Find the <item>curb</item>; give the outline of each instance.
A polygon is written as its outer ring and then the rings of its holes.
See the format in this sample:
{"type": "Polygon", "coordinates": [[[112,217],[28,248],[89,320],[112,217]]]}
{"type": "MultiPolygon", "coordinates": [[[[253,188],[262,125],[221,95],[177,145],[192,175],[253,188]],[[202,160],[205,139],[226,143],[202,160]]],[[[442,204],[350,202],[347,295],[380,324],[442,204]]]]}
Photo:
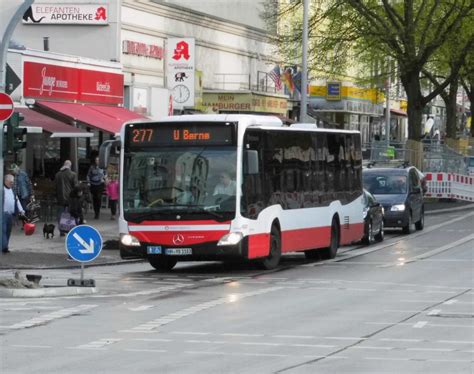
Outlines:
{"type": "Polygon", "coordinates": [[[0,297],[11,298],[32,298],[45,297],[66,296],[89,295],[97,293],[98,289],[94,287],[45,287],[47,288],[27,289],[18,289],[0,288],[0,297]]]}
{"type": "MultiPolygon", "coordinates": [[[[48,266],[40,267],[37,265],[25,265],[21,266],[1,267],[0,265],[0,270],[43,270],[66,269],[80,269],[81,267],[80,262],[76,265],[68,265],[48,266]]],[[[101,263],[91,264],[84,265],[84,269],[89,268],[103,266],[113,266],[132,263],[137,263],[146,261],[146,259],[132,259],[130,260],[114,261],[101,263]]]]}
{"type": "Polygon", "coordinates": [[[468,204],[470,205],[465,205],[460,207],[452,208],[438,209],[425,211],[425,214],[435,214],[442,213],[459,211],[464,210],[472,209],[474,208],[474,204],[468,204]]]}

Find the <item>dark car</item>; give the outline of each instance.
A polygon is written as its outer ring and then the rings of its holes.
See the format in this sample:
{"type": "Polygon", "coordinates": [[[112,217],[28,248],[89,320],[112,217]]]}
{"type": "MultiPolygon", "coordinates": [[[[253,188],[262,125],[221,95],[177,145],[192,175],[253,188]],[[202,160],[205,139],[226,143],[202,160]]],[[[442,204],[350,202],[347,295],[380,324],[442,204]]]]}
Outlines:
{"type": "Polygon", "coordinates": [[[372,168],[363,170],[363,180],[364,188],[373,194],[377,201],[381,203],[384,209],[384,227],[401,227],[404,233],[408,234],[413,231],[413,225],[418,230],[422,230],[424,226],[424,215],[423,192],[422,180],[420,178],[421,173],[415,167],[410,166],[403,168],[372,168]]]}
{"type": "Polygon", "coordinates": [[[365,243],[369,245],[376,241],[383,241],[384,237],[384,209],[371,193],[364,189],[364,197],[363,195],[364,203],[363,215],[364,219],[364,236],[362,240],[365,243]]]}

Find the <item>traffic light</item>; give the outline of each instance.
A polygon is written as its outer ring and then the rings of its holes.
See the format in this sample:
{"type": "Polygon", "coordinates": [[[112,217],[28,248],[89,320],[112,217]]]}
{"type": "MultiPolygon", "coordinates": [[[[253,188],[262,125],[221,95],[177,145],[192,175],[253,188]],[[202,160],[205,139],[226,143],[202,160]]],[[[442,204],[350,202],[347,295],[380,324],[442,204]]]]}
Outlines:
{"type": "Polygon", "coordinates": [[[6,123],[7,129],[7,136],[6,149],[8,154],[14,154],[18,151],[26,147],[26,140],[23,139],[27,132],[27,128],[19,128],[20,124],[24,119],[23,114],[15,112],[6,123]]]}

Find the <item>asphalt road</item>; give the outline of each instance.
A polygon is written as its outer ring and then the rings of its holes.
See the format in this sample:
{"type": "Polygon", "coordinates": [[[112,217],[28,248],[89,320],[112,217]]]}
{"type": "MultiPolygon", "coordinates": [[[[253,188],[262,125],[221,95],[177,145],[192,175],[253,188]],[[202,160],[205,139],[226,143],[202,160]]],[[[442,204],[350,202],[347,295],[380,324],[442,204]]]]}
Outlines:
{"type": "MultiPolygon", "coordinates": [[[[474,371],[473,231],[474,214],[473,210],[427,216],[425,230],[406,236],[397,231],[389,232],[384,242],[370,247],[357,246],[343,247],[335,260],[307,262],[301,254],[284,256],[281,266],[276,271],[265,272],[248,265],[225,265],[218,263],[184,263],[168,274],[158,273],[145,263],[86,268],[85,278],[94,278],[100,291],[97,295],[71,297],[0,300],[0,373],[320,373],[470,373],[474,371]]],[[[79,276],[78,270],[42,270],[44,284],[55,285],[64,284],[68,278],[79,276]]]]}

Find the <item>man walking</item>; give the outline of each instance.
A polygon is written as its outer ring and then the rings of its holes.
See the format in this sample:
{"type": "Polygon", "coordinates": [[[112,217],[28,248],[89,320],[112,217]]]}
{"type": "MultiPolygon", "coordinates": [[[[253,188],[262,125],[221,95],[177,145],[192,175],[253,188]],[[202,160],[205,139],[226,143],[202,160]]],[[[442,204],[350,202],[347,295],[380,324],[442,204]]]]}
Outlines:
{"type": "Polygon", "coordinates": [[[99,220],[102,199],[102,195],[104,191],[106,174],[104,170],[99,167],[99,159],[100,158],[96,157],[93,164],[90,167],[88,171],[87,178],[90,187],[90,191],[92,195],[94,212],[94,218],[99,220]]]}
{"type": "MultiPolygon", "coordinates": [[[[66,209],[69,204],[69,199],[71,191],[78,185],[78,181],[76,173],[71,170],[72,164],[70,160],[66,160],[60,170],[56,173],[54,182],[56,191],[57,205],[58,223],[59,223],[61,215],[66,209]]],[[[60,236],[64,236],[66,234],[64,232],[60,232],[60,236]]]]}
{"type": "Polygon", "coordinates": [[[3,216],[2,239],[2,253],[6,254],[10,252],[9,248],[9,241],[12,229],[13,216],[18,215],[24,215],[24,210],[16,195],[13,190],[14,180],[14,176],[10,174],[6,174],[4,178],[4,199],[3,216]]]}
{"type": "Polygon", "coordinates": [[[10,168],[15,177],[13,189],[15,193],[18,197],[22,206],[26,210],[29,203],[33,193],[32,189],[32,185],[29,177],[27,173],[23,170],[21,170],[19,166],[13,163],[10,168]]]}

